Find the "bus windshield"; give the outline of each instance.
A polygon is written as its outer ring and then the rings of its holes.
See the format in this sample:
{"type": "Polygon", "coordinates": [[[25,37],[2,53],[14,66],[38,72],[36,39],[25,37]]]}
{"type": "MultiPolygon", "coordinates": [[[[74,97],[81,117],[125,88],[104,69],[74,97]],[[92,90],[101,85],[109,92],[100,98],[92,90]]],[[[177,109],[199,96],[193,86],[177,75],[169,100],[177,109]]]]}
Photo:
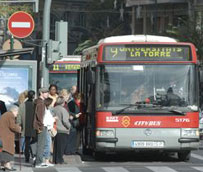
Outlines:
{"type": "Polygon", "coordinates": [[[138,103],[159,105],[161,107],[169,107],[173,106],[180,107],[197,106],[198,102],[196,97],[195,97],[197,89],[196,88],[195,69],[194,65],[168,65],[147,64],[143,65],[103,65],[99,67],[98,80],[97,108],[103,110],[117,110],[127,105],[138,104],[138,103]]]}
{"type": "Polygon", "coordinates": [[[50,79],[49,80],[51,81],[49,82],[57,85],[59,90],[63,89],[67,89],[69,90],[73,85],[77,85],[77,73],[50,73],[49,75],[50,79]]]}

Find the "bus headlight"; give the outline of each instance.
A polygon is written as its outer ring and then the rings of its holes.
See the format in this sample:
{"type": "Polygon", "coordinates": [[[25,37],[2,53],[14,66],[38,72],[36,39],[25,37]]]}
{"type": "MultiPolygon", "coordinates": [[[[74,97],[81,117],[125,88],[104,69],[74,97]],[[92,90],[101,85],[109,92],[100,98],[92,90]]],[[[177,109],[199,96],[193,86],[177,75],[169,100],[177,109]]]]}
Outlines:
{"type": "Polygon", "coordinates": [[[110,130],[97,130],[96,132],[96,136],[103,137],[114,137],[114,131],[110,130]]]}
{"type": "Polygon", "coordinates": [[[199,130],[197,129],[182,129],[182,134],[181,132],[182,137],[190,137],[199,136],[199,130]]]}

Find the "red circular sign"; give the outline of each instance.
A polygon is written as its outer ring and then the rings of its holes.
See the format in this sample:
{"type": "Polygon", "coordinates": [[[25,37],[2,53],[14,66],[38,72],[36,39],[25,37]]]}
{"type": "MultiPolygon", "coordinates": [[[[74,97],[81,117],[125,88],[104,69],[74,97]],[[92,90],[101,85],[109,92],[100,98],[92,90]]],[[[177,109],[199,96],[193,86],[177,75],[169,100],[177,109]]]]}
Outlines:
{"type": "Polygon", "coordinates": [[[18,12],[17,12],[11,15],[9,19],[8,20],[8,28],[10,32],[14,37],[19,38],[23,38],[27,37],[33,32],[34,28],[34,21],[31,15],[25,12],[21,11],[20,11],[18,12]]]}

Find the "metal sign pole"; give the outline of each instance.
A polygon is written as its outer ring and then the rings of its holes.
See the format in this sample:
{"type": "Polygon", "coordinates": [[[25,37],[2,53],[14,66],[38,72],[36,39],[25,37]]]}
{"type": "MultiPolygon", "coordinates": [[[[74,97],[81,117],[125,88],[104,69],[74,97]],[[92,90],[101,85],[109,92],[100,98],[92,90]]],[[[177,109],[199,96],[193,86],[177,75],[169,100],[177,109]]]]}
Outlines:
{"type": "Polygon", "coordinates": [[[48,42],[50,38],[50,13],[52,0],[45,0],[44,8],[43,19],[43,45],[42,49],[45,53],[42,53],[42,59],[41,63],[42,67],[42,71],[41,86],[44,87],[48,87],[49,83],[49,71],[47,67],[46,61],[46,45],[48,42]]]}

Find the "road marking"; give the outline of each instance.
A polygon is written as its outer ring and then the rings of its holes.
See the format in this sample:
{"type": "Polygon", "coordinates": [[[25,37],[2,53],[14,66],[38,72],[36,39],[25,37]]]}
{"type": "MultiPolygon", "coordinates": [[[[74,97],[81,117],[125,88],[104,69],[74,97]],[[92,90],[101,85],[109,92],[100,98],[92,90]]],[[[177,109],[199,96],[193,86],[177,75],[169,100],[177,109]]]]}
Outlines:
{"type": "Polygon", "coordinates": [[[203,160],[203,156],[201,156],[197,154],[192,153],[191,156],[194,158],[201,160],[203,160]]]}
{"type": "Polygon", "coordinates": [[[65,167],[63,168],[57,168],[57,171],[60,172],[82,172],[79,168],[75,167],[65,167]]]}
{"type": "Polygon", "coordinates": [[[196,170],[203,172],[203,167],[190,167],[193,168],[196,170]]]}
{"type": "Polygon", "coordinates": [[[153,166],[149,166],[145,167],[153,171],[154,172],[177,172],[177,171],[172,169],[168,167],[162,166],[155,166],[157,167],[153,166]]]}
{"type": "Polygon", "coordinates": [[[103,167],[102,169],[107,172],[129,172],[129,171],[122,167],[103,167]]]}
{"type": "Polygon", "coordinates": [[[31,23],[29,22],[11,22],[11,27],[14,28],[30,28],[31,26],[30,27],[31,23]]]}

